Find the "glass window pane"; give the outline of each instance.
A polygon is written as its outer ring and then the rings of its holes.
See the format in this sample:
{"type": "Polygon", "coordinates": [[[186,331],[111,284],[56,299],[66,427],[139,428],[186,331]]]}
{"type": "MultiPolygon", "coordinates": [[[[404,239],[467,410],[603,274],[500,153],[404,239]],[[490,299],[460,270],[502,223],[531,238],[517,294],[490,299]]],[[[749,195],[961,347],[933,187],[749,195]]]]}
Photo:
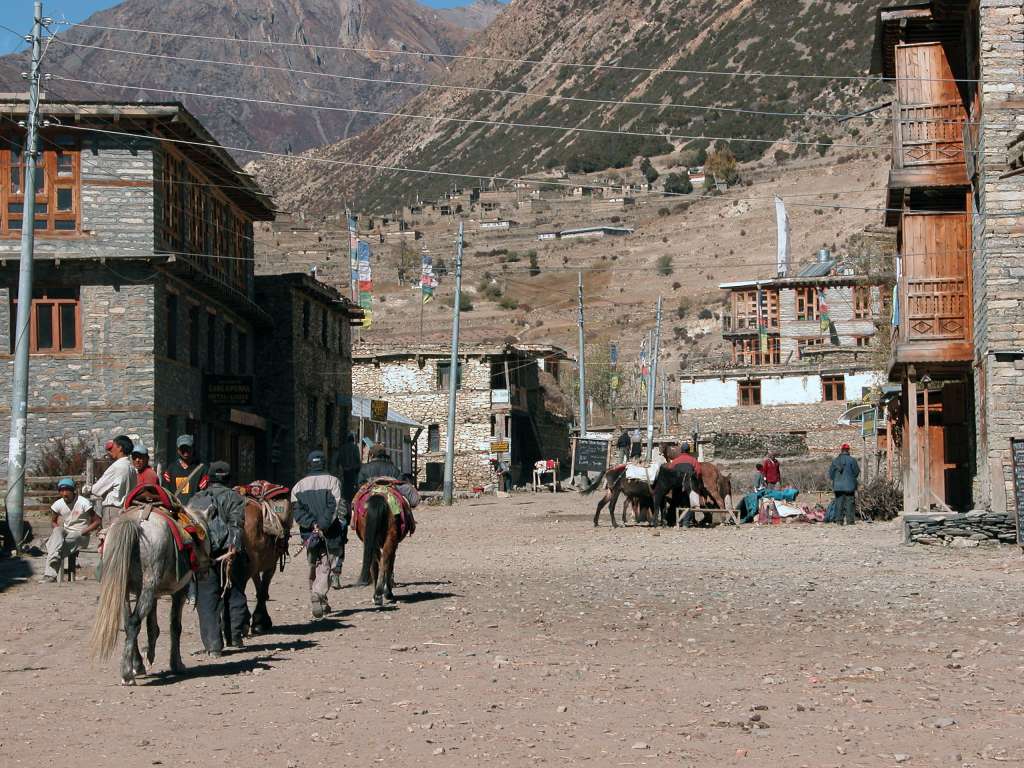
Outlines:
{"type": "Polygon", "coordinates": [[[60,346],[62,350],[76,349],[78,345],[77,341],[76,304],[59,304],[60,340],[60,346]]]}
{"type": "Polygon", "coordinates": [[[36,348],[40,350],[52,349],[54,345],[53,322],[53,303],[39,303],[35,305],[36,317],[36,348]]]}
{"type": "Polygon", "coordinates": [[[23,213],[24,207],[22,203],[12,203],[8,205],[8,209],[9,213],[14,213],[18,214],[23,213]]]}
{"type": "Polygon", "coordinates": [[[61,152],[57,154],[57,171],[58,175],[73,175],[73,157],[70,153],[61,152]]]}
{"type": "Polygon", "coordinates": [[[45,188],[45,173],[43,168],[37,167],[35,170],[35,184],[36,194],[43,192],[45,188]]]}
{"type": "Polygon", "coordinates": [[[38,231],[48,229],[49,223],[47,219],[36,219],[34,229],[38,231]]]}
{"type": "Polygon", "coordinates": [[[22,219],[12,219],[9,224],[9,228],[12,230],[22,230],[22,219]]]}
{"type": "Polygon", "coordinates": [[[73,205],[73,190],[70,188],[58,188],[56,197],[57,209],[59,211],[67,212],[72,211],[73,205]]]}
{"type": "Polygon", "coordinates": [[[48,203],[41,203],[37,202],[35,208],[35,215],[43,215],[48,213],[48,203]]]}
{"type": "Polygon", "coordinates": [[[76,222],[72,220],[55,220],[55,229],[58,231],[76,231],[76,222]]]}
{"type": "MultiPolygon", "coordinates": [[[[21,193],[22,169],[18,166],[11,165],[10,174],[10,191],[16,194],[21,193]]],[[[15,161],[12,157],[12,163],[15,161]]]]}

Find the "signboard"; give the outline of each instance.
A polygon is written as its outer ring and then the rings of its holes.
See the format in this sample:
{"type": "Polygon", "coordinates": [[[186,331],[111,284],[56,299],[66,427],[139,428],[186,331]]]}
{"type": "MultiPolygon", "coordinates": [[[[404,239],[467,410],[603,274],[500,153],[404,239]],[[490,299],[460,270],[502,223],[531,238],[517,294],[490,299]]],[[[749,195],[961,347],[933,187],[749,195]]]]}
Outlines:
{"type": "Polygon", "coordinates": [[[608,467],[608,453],[610,442],[606,440],[578,438],[575,440],[573,473],[578,474],[586,472],[603,472],[608,467]]]}
{"type": "Polygon", "coordinates": [[[873,408],[861,415],[861,436],[864,438],[873,437],[876,433],[876,410],[873,408]]]}
{"type": "Polygon", "coordinates": [[[1013,469],[1013,481],[1015,496],[1015,502],[1014,509],[1016,521],[1017,543],[1024,546],[1024,438],[1011,438],[1011,450],[1013,469]]]}
{"type": "Polygon", "coordinates": [[[386,423],[388,419],[389,404],[388,401],[380,400],[371,400],[370,406],[371,414],[371,421],[378,423],[386,423]]]}
{"type": "Polygon", "coordinates": [[[204,401],[211,406],[233,407],[246,406],[251,406],[253,402],[253,376],[207,375],[204,379],[204,401]]]}
{"type": "Polygon", "coordinates": [[[508,440],[497,440],[490,443],[490,452],[494,454],[510,453],[510,444],[508,440]]]}

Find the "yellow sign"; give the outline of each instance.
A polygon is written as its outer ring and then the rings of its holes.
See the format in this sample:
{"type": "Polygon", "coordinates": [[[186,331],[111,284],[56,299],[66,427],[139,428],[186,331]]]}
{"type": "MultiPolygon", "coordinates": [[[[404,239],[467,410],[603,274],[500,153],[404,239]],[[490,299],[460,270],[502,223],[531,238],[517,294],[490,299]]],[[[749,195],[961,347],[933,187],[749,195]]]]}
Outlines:
{"type": "Polygon", "coordinates": [[[371,400],[371,421],[381,423],[387,422],[388,418],[389,405],[388,401],[380,400],[371,400]]]}
{"type": "Polygon", "coordinates": [[[492,441],[490,447],[491,453],[499,454],[502,453],[508,453],[510,450],[510,444],[508,440],[501,440],[497,441],[492,441]]]}

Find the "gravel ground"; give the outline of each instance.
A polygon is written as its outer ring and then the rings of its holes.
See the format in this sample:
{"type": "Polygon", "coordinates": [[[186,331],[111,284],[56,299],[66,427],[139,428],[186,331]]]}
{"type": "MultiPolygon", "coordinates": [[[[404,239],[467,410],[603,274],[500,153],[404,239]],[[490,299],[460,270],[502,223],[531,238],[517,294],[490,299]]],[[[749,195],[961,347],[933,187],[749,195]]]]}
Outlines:
{"type": "MultiPolygon", "coordinates": [[[[397,609],[374,611],[368,590],[345,589],[330,596],[335,611],[326,621],[310,622],[301,569],[292,563],[274,584],[276,631],[217,661],[186,655],[187,675],[168,675],[166,634],[160,643],[155,668],[132,689],[117,685],[116,662],[91,664],[85,650],[98,587],[91,579],[63,586],[37,584],[10,561],[0,561],[0,718],[0,766],[69,765],[82,759],[107,766],[204,765],[291,768],[382,763],[398,766],[589,764],[599,766],[982,766],[1024,763],[1024,695],[1016,678],[1024,669],[1024,564],[1016,547],[963,550],[902,546],[897,524],[656,531],[591,527],[593,500],[564,494],[464,501],[452,509],[421,509],[418,533],[399,550],[397,609]]],[[[183,648],[189,654],[199,646],[195,614],[187,610],[183,648]]],[[[351,577],[359,546],[350,544],[346,576],[351,577]]],[[[161,622],[166,633],[168,602],[160,601],[161,622]]]]}

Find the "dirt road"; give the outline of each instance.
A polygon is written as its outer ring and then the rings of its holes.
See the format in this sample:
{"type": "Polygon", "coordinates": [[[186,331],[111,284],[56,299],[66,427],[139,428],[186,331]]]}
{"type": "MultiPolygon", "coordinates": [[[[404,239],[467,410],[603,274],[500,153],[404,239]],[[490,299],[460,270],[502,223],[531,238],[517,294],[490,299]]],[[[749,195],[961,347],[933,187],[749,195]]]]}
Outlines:
{"type": "MultiPolygon", "coordinates": [[[[294,562],[274,585],[276,631],[215,662],[191,655],[183,679],[167,675],[167,637],[162,638],[154,671],[134,688],[119,687],[115,663],[96,665],[87,660],[86,643],[98,587],[90,580],[60,587],[18,580],[10,561],[0,562],[0,766],[259,766],[265,768],[354,765],[431,766],[475,765],[716,766],[992,766],[1024,763],[1024,612],[1024,565],[1016,548],[956,550],[901,546],[896,525],[808,526],[658,532],[590,527],[591,501],[568,494],[473,500],[420,512],[420,531],[399,550],[397,609],[373,611],[366,589],[331,592],[334,613],[324,622],[309,622],[305,584],[294,562]]],[[[195,614],[186,613],[185,653],[199,648],[195,614]]],[[[357,550],[351,543],[345,576],[351,577],[357,550]]]]}

